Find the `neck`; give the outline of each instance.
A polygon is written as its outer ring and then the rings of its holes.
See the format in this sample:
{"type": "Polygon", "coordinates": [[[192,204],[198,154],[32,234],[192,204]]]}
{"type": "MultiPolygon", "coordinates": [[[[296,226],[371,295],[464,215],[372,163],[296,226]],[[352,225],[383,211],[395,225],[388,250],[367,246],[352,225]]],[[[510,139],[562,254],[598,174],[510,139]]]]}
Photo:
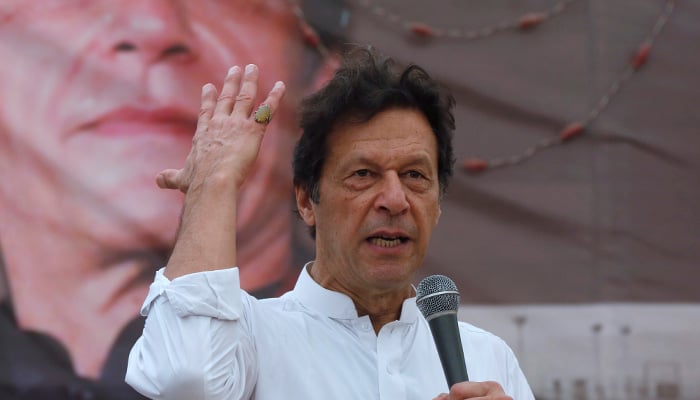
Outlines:
{"type": "Polygon", "coordinates": [[[412,288],[408,286],[407,290],[402,290],[391,293],[388,293],[383,295],[379,294],[372,297],[356,296],[351,296],[359,316],[368,315],[373,325],[374,331],[378,334],[382,327],[388,323],[400,319],[403,303],[406,299],[412,296],[412,288]]]}
{"type": "Polygon", "coordinates": [[[359,316],[368,315],[373,325],[374,331],[378,334],[382,327],[387,324],[400,318],[403,303],[406,299],[414,296],[415,292],[412,286],[408,283],[390,288],[356,287],[352,287],[343,283],[335,277],[329,274],[322,268],[316,268],[316,264],[311,264],[309,270],[311,277],[320,285],[329,290],[335,291],[347,295],[353,302],[359,316]]]}
{"type": "Polygon", "coordinates": [[[158,256],[144,257],[146,253],[126,255],[112,253],[111,257],[104,257],[109,251],[89,240],[62,232],[58,234],[48,227],[42,226],[35,221],[18,221],[5,213],[0,233],[1,246],[15,314],[19,328],[48,334],[62,343],[67,349],[77,374],[84,377],[93,378],[98,377],[111,347],[116,337],[126,324],[136,317],[153,275],[154,266],[148,264],[158,256]]]}

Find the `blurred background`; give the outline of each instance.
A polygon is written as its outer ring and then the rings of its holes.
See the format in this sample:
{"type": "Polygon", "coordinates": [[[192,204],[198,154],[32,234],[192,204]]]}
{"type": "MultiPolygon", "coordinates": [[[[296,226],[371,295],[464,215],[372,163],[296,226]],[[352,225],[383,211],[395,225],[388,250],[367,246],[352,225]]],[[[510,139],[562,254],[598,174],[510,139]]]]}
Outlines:
{"type": "MultiPolygon", "coordinates": [[[[460,318],[502,336],[514,349],[538,399],[700,399],[700,134],[700,51],[700,1],[649,0],[367,0],[286,2],[272,0],[273,7],[293,9],[297,30],[291,38],[307,48],[305,52],[282,54],[304,77],[346,43],[370,44],[402,64],[419,63],[448,88],[456,98],[455,175],[442,204],[443,213],[421,275],[446,274],[456,281],[461,294],[460,318]],[[291,57],[309,57],[309,48],[318,60],[303,63],[291,57]]],[[[286,261],[294,272],[312,256],[312,244],[301,222],[291,217],[291,195],[281,202],[290,221],[286,261]]],[[[15,291],[6,272],[0,295],[11,308],[15,291]]],[[[0,246],[16,246],[8,229],[1,231],[0,246]]],[[[3,91],[0,106],[6,109],[15,97],[10,89],[3,91]]],[[[18,360],[0,351],[0,362],[9,370],[18,360]]],[[[275,290],[258,292],[261,297],[274,294],[275,290]]],[[[0,41],[11,42],[13,35],[3,35],[0,41]]],[[[290,153],[293,141],[282,143],[290,153]]]]}

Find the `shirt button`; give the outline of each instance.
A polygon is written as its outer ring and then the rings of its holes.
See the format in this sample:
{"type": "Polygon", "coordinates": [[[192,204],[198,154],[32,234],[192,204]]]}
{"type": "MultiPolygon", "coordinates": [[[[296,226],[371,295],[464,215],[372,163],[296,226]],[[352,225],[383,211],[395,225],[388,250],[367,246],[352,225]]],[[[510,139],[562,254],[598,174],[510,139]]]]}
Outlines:
{"type": "Polygon", "coordinates": [[[395,371],[394,370],[391,366],[392,365],[387,365],[386,370],[389,375],[393,375],[395,371]]]}

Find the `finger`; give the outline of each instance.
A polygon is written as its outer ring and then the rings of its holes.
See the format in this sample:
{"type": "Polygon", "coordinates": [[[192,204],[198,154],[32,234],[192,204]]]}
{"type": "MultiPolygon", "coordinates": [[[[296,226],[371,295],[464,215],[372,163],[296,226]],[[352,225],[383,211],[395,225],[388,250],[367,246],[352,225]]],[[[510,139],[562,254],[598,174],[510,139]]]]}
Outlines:
{"type": "Polygon", "coordinates": [[[483,382],[462,382],[454,384],[450,389],[449,399],[473,399],[485,397],[496,399],[506,398],[505,394],[500,384],[496,382],[487,381],[483,382]]]}
{"type": "Polygon", "coordinates": [[[245,69],[239,93],[238,92],[233,110],[233,114],[247,119],[250,115],[252,110],[254,100],[257,94],[257,90],[259,71],[257,66],[253,64],[248,64],[245,69]]]}
{"type": "Polygon", "coordinates": [[[239,92],[241,76],[241,70],[239,66],[235,66],[230,68],[224,81],[221,93],[218,98],[214,114],[222,114],[229,115],[232,111],[235,99],[239,92]]]}
{"type": "Polygon", "coordinates": [[[214,85],[210,83],[206,83],[202,88],[200,112],[198,118],[196,132],[203,132],[205,131],[212,116],[217,103],[217,91],[214,85]]]}
{"type": "Polygon", "coordinates": [[[499,383],[492,381],[485,381],[480,383],[485,386],[486,386],[486,395],[489,396],[504,396],[505,398],[505,392],[501,385],[499,383]]]}
{"type": "MultiPolygon", "coordinates": [[[[268,121],[271,119],[275,112],[278,108],[282,98],[284,95],[286,88],[285,84],[281,81],[277,81],[269,93],[267,97],[261,105],[265,105],[269,107],[270,111],[270,115],[268,121]]],[[[256,114],[254,114],[255,122],[262,122],[258,120],[258,119],[256,114]]]]}
{"type": "Polygon", "coordinates": [[[156,182],[159,188],[166,189],[180,189],[179,180],[181,170],[173,169],[167,169],[160,172],[156,177],[156,182]]]}

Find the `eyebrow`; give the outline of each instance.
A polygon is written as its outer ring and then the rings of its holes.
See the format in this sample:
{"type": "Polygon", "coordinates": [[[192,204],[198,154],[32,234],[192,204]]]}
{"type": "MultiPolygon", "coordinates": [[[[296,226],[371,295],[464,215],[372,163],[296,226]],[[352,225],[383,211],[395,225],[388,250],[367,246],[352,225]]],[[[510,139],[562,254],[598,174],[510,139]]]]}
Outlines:
{"type": "MultiPolygon", "coordinates": [[[[400,167],[413,166],[430,166],[431,171],[435,169],[432,162],[427,154],[421,153],[410,156],[408,159],[404,160],[400,163],[400,167]]],[[[351,166],[355,164],[364,164],[372,166],[378,166],[378,162],[374,158],[363,155],[358,156],[349,158],[345,163],[341,164],[341,167],[346,168],[351,166]]]]}

